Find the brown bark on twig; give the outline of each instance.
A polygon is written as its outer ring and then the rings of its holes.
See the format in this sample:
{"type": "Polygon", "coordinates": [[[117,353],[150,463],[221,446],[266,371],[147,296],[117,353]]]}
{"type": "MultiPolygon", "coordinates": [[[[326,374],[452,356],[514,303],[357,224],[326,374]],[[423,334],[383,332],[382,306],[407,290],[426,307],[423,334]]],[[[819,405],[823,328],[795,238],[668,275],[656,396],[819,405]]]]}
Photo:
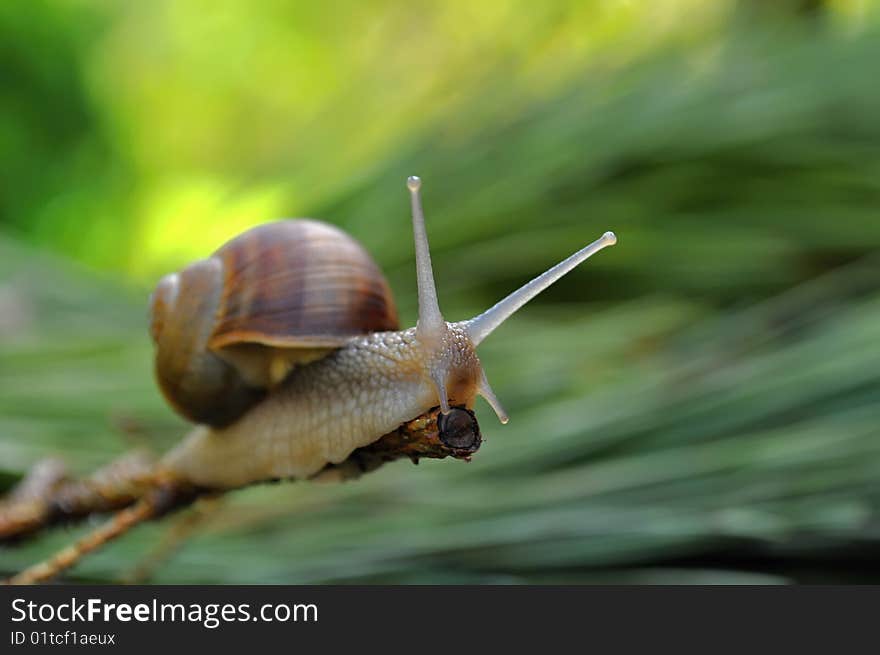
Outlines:
{"type": "Polygon", "coordinates": [[[28,568],[8,580],[8,584],[17,585],[25,585],[48,581],[75,564],[84,556],[125,533],[137,524],[164,513],[167,500],[160,491],[149,494],[132,505],[119,512],[108,522],[46,560],[28,568]]]}
{"type": "Polygon", "coordinates": [[[21,538],[49,525],[72,521],[92,514],[109,512],[129,506],[157,486],[155,461],[142,451],[127,454],[85,479],[74,479],[69,476],[61,463],[56,460],[46,460],[37,464],[12,493],[8,499],[0,504],[0,542],[21,538]]]}

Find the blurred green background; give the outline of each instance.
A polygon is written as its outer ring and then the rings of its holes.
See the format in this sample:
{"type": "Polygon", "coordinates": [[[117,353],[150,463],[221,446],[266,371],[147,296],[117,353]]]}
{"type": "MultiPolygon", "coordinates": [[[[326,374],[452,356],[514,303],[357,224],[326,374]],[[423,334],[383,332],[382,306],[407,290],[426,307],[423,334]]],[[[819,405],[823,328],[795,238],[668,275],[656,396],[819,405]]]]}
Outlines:
{"type": "MultiPolygon", "coordinates": [[[[367,246],[388,275],[407,326],[416,320],[415,280],[405,176],[421,174],[443,312],[451,321],[469,317],[609,228],[621,242],[566,278],[486,341],[480,355],[512,421],[502,428],[485,405],[477,407],[487,441],[470,465],[452,461],[396,462],[352,484],[260,486],[231,495],[154,573],[152,581],[183,583],[880,582],[880,10],[869,1],[590,1],[368,2],[33,0],[0,4],[0,489],[11,487],[37,459],[58,454],[84,474],[137,444],[161,451],[186,430],[153,387],[145,301],[159,275],[207,253],[248,226],[282,216],[313,216],[341,225],[367,246]]],[[[70,580],[122,580],[168,537],[169,520],[140,528],[73,570],[70,580]]],[[[0,574],[8,574],[57,548],[90,526],[54,530],[15,548],[0,548],[0,574]]]]}

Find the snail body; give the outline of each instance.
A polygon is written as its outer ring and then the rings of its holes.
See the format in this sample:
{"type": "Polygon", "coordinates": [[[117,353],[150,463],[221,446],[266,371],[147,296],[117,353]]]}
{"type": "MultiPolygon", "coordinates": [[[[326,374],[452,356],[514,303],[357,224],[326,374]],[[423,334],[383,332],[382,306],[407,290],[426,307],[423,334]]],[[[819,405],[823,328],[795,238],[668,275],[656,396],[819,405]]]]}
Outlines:
{"type": "MultiPolygon", "coordinates": [[[[448,324],[439,310],[419,193],[420,179],[409,178],[413,215],[419,295],[419,317],[416,327],[398,331],[394,300],[378,267],[352,238],[337,229],[314,221],[284,221],[253,229],[225,245],[212,256],[162,280],[153,296],[151,331],[157,346],[156,369],[160,386],[174,409],[199,424],[160,464],[169,476],[205,488],[229,489],[264,480],[284,478],[308,479],[434,407],[439,407],[444,418],[464,407],[471,414],[478,395],[487,400],[503,424],[508,418],[489,385],[476,350],[482,340],[525,303],[597,251],[617,241],[611,232],[553,267],[476,318],[448,324]]],[[[461,421],[453,423],[461,436],[461,421]]]]}
{"type": "MultiPolygon", "coordinates": [[[[166,457],[165,465],[173,474],[199,486],[215,488],[232,488],[267,479],[308,479],[328,465],[343,462],[355,449],[368,445],[438,403],[436,388],[423,374],[421,364],[425,353],[416,336],[416,330],[412,328],[398,332],[384,332],[356,338],[326,357],[305,365],[238,421],[223,428],[199,427],[166,457]]],[[[455,370],[456,382],[449,395],[453,406],[473,407],[478,381],[478,361],[472,348],[465,362],[455,370]]]]}

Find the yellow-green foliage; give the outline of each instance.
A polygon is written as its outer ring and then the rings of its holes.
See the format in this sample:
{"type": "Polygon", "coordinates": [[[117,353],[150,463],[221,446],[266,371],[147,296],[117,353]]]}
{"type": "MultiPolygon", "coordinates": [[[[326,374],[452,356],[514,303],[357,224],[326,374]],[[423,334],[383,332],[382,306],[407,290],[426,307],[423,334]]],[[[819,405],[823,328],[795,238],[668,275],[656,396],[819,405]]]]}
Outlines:
{"type": "MultiPolygon", "coordinates": [[[[871,3],[696,2],[258,3],[171,1],[132,3],[43,0],[0,4],[0,473],[7,488],[39,457],[60,454],[79,472],[90,471],[138,442],[162,450],[184,430],[154,389],[144,315],[147,295],[158,274],[208,252],[246,226],[278,216],[309,215],[338,223],[362,241],[388,273],[406,323],[415,321],[415,279],[404,178],[421,174],[441,302],[450,320],[469,316],[608,228],[616,230],[621,244],[574,273],[488,340],[480,354],[512,421],[503,427],[478,406],[487,442],[472,462],[396,463],[355,483],[334,487],[302,484],[259,487],[238,493],[155,577],[161,582],[420,582],[877,580],[879,489],[880,249],[880,32],[871,3]],[[123,435],[119,424],[138,425],[137,435],[123,435]]],[[[74,570],[78,579],[114,580],[160,541],[163,525],[144,526],[74,570]]],[[[84,529],[75,527],[0,553],[0,575],[32,562],[84,529]]]]}

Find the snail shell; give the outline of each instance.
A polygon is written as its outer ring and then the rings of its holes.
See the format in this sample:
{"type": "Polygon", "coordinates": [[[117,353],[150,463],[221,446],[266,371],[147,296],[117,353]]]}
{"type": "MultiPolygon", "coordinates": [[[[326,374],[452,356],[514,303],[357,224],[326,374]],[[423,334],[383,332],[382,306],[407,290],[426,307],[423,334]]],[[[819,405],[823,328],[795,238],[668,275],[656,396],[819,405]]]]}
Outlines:
{"type": "Polygon", "coordinates": [[[375,262],[359,243],[343,231],[319,221],[300,219],[280,221],[258,226],[229,241],[210,257],[160,279],[151,299],[150,332],[156,346],[155,371],[161,391],[180,414],[193,421],[219,427],[235,421],[292,371],[296,365],[312,361],[343,345],[350,338],[371,332],[398,330],[397,313],[389,285],[375,262]]]}

